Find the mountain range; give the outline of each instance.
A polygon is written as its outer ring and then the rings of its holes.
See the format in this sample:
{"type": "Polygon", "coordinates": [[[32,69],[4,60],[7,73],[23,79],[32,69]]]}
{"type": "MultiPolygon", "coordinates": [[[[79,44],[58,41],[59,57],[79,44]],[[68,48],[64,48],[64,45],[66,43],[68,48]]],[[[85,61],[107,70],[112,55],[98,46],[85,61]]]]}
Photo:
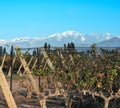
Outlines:
{"type": "Polygon", "coordinates": [[[63,47],[63,45],[71,42],[74,42],[75,46],[78,47],[88,47],[92,45],[94,43],[95,43],[100,47],[120,47],[120,36],[113,36],[112,34],[108,33],[103,34],[97,33],[86,34],[82,34],[72,30],[67,30],[69,31],[66,31],[62,33],[56,33],[51,35],[35,38],[16,38],[10,41],[2,40],[0,40],[0,46],[9,47],[12,45],[15,46],[17,45],[22,48],[35,47],[40,47],[44,46],[45,43],[47,43],[51,45],[51,47],[63,47]]]}

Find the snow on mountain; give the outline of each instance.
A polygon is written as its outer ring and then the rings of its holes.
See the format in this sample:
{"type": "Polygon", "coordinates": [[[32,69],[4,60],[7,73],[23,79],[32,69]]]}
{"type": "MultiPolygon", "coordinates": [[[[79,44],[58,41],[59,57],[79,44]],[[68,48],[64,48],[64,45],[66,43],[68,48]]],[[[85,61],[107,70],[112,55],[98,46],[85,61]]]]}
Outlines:
{"type": "Polygon", "coordinates": [[[74,36],[76,39],[80,34],[81,36],[81,34],[77,32],[72,30],[69,30],[64,32],[60,35],[67,37],[68,36],[74,36]]]}
{"type": "Polygon", "coordinates": [[[6,40],[0,40],[0,46],[4,45],[8,42],[6,40]]]}
{"type": "Polygon", "coordinates": [[[13,45],[15,46],[17,45],[23,48],[30,47],[39,47],[44,46],[45,43],[48,43],[49,45],[49,42],[52,47],[63,47],[63,45],[71,42],[74,42],[76,47],[87,47],[94,43],[99,43],[103,41],[106,41],[112,39],[113,36],[109,33],[101,34],[97,33],[87,34],[78,33],[78,32],[71,30],[67,30],[69,31],[66,31],[62,33],[58,33],[52,34],[48,36],[33,38],[34,39],[28,38],[16,38],[11,41],[7,42],[9,41],[0,40],[0,45],[5,45],[9,46],[13,45]]]}
{"type": "Polygon", "coordinates": [[[120,47],[120,38],[118,37],[114,37],[108,40],[104,41],[103,41],[99,43],[98,44],[99,47],[120,47]]]}
{"type": "Polygon", "coordinates": [[[22,40],[20,38],[16,38],[12,40],[12,42],[16,42],[22,40]]]}

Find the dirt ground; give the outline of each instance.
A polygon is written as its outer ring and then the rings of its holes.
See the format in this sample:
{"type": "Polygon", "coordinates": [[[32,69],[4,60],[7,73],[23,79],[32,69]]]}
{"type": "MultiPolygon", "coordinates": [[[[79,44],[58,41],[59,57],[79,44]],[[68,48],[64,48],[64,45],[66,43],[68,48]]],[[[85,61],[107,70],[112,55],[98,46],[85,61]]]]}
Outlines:
{"type": "MultiPolygon", "coordinates": [[[[15,79],[11,82],[13,82],[12,86],[13,84],[12,89],[12,93],[18,108],[40,108],[39,105],[39,104],[36,99],[37,98],[28,98],[27,100],[26,96],[27,92],[25,88],[20,87],[20,83],[18,79],[15,79]]],[[[0,87],[0,108],[8,108],[8,107],[6,102],[2,91],[0,87]]],[[[10,80],[9,82],[9,79],[7,79],[9,85],[10,80]]]]}
{"type": "MultiPolygon", "coordinates": [[[[39,102],[37,100],[35,96],[34,98],[34,96],[30,98],[26,98],[27,94],[27,90],[24,88],[20,87],[20,83],[18,79],[13,79],[12,83],[13,81],[12,88],[12,93],[14,98],[17,105],[17,108],[40,108],[39,102]]],[[[58,103],[55,101],[53,101],[49,102],[48,100],[47,104],[47,108],[65,108],[63,104],[62,106],[62,104],[58,102],[58,103]]],[[[6,103],[1,87],[0,89],[0,108],[8,108],[7,103],[6,103]]],[[[7,79],[9,85],[10,82],[10,79],[7,79]]]]}

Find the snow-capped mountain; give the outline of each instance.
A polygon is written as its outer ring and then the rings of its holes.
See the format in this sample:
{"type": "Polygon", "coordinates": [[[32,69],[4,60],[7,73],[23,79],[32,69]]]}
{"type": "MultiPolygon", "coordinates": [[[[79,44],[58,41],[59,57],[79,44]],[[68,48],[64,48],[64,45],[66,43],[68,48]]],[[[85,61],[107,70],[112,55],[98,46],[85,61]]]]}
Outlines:
{"type": "Polygon", "coordinates": [[[0,46],[5,45],[3,44],[9,43],[5,40],[0,40],[0,46]]]}
{"type": "MultiPolygon", "coordinates": [[[[57,33],[47,36],[36,38],[30,39],[32,38],[16,38],[10,41],[1,40],[0,43],[0,45],[4,45],[4,46],[8,47],[12,45],[16,46],[17,44],[20,47],[24,48],[33,47],[39,47],[44,46],[45,43],[47,43],[51,45],[53,47],[63,47],[63,45],[71,42],[74,42],[76,47],[87,47],[94,43],[99,43],[99,45],[102,44],[103,40],[105,42],[113,38],[113,36],[109,33],[101,34],[97,33],[87,34],[78,33],[78,32],[71,30],[67,30],[69,31],[66,31],[62,33],[57,33]]],[[[110,43],[112,47],[113,44],[114,43],[110,43]]],[[[119,45],[120,47],[120,44],[119,45]]]]}
{"type": "Polygon", "coordinates": [[[99,43],[98,44],[99,47],[106,47],[104,46],[109,47],[120,47],[120,38],[118,37],[114,37],[108,40],[104,41],[103,41],[99,43]]]}

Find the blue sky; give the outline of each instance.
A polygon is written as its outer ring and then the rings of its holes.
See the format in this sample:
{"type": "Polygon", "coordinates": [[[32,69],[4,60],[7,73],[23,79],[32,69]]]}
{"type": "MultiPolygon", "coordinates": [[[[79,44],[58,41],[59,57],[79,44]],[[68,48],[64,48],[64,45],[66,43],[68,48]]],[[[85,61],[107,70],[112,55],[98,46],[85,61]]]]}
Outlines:
{"type": "Polygon", "coordinates": [[[50,34],[61,32],[63,32],[67,30],[74,30],[81,33],[96,33],[96,32],[100,33],[104,33],[108,32],[116,36],[120,34],[120,0],[0,0],[0,39],[11,40],[15,38],[16,37],[28,37],[33,38],[35,37],[46,36],[50,34]]]}

